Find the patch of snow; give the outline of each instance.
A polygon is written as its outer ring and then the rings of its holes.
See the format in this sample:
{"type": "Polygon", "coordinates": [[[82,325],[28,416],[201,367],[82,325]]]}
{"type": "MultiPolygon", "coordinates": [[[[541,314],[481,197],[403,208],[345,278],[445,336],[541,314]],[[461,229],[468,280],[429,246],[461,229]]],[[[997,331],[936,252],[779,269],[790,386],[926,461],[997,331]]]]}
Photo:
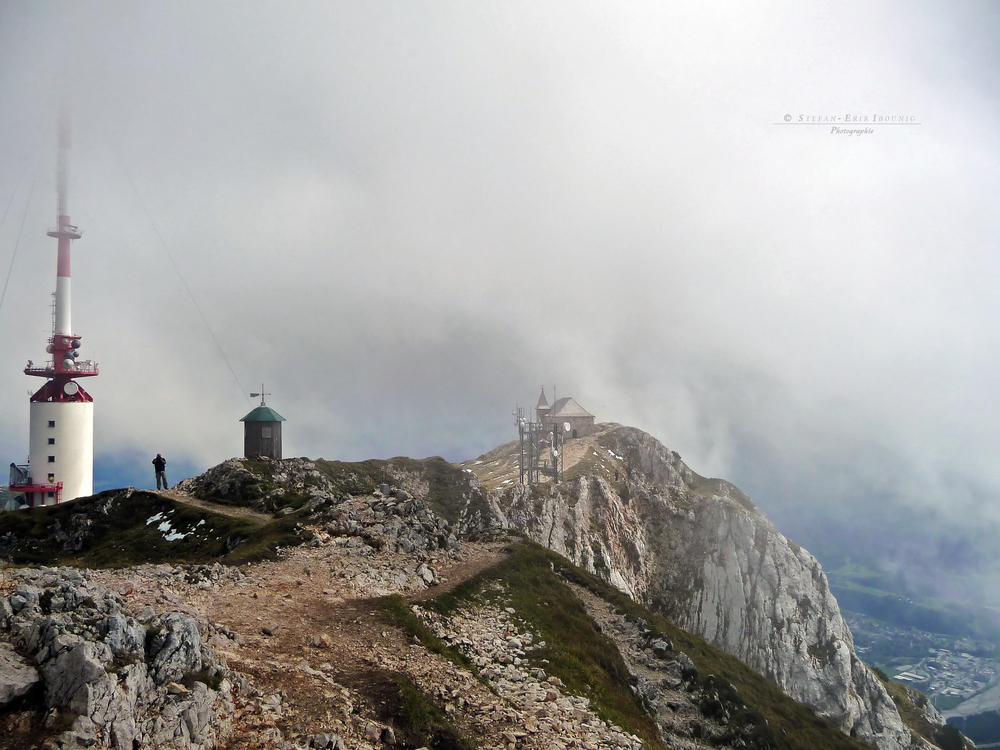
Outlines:
{"type": "Polygon", "coordinates": [[[162,533],[166,541],[173,541],[184,538],[193,532],[182,533],[172,530],[171,525],[169,521],[163,521],[158,525],[157,529],[162,533]]]}
{"type": "Polygon", "coordinates": [[[163,518],[163,512],[156,514],[152,516],[146,521],[146,525],[149,525],[163,518]]]}

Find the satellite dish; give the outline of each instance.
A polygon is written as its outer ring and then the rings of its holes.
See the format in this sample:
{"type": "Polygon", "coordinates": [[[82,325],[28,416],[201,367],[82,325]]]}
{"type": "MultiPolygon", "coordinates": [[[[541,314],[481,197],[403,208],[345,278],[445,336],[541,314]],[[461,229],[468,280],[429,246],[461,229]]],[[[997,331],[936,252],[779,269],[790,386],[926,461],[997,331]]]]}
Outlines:
{"type": "Polygon", "coordinates": [[[63,390],[66,395],[71,396],[75,396],[79,391],[79,385],[73,381],[69,381],[63,386],[63,390]]]}
{"type": "Polygon", "coordinates": [[[554,457],[558,457],[559,453],[560,452],[556,449],[552,449],[552,456],[554,457]]]}
{"type": "Polygon", "coordinates": [[[570,432],[571,430],[571,424],[568,422],[564,422],[563,427],[564,431],[566,432],[570,432]]]}

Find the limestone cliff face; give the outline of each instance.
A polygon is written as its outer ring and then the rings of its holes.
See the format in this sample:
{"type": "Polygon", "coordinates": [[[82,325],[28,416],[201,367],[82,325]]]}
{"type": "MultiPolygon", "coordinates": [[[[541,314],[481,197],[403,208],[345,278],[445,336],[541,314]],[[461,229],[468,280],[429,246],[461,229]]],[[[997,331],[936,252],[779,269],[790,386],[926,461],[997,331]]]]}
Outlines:
{"type": "Polygon", "coordinates": [[[784,537],[741,491],[727,482],[701,478],[654,438],[636,429],[608,424],[588,441],[563,483],[531,486],[519,485],[486,493],[482,502],[469,504],[463,522],[466,532],[493,527],[517,529],[607,580],[634,598],[663,612],[681,626],[738,657],[795,698],[853,735],[887,750],[924,745],[903,724],[885,688],[856,656],[852,637],[817,559],[784,537]]]}

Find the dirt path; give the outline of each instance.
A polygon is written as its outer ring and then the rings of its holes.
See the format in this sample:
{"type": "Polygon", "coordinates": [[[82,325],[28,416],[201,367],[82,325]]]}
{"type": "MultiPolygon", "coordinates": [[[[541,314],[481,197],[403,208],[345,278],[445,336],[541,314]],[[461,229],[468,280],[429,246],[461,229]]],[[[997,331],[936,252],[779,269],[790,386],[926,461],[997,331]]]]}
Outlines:
{"type": "Polygon", "coordinates": [[[589,455],[590,452],[595,450],[598,445],[597,437],[591,436],[566,441],[564,445],[564,458],[563,470],[568,471],[574,466],[589,455]]]}
{"type": "MultiPolygon", "coordinates": [[[[179,610],[226,628],[233,635],[212,634],[210,643],[232,669],[250,675],[254,688],[264,696],[257,703],[274,702],[275,710],[261,710],[259,705],[237,705],[241,713],[227,746],[233,750],[260,747],[261,738],[278,728],[284,738],[301,738],[321,732],[361,738],[370,723],[392,725],[399,692],[394,675],[404,674],[427,693],[443,690],[467,696],[467,700],[490,708],[482,716],[504,715],[497,698],[471,676],[407,638],[379,609],[377,598],[391,591],[393,581],[405,572],[409,582],[398,592],[414,601],[435,597],[502,560],[510,551],[508,543],[466,544],[455,559],[440,555],[370,555],[336,546],[290,548],[279,561],[247,565],[242,580],[226,580],[207,588],[174,582],[162,588],[151,582],[138,582],[126,571],[103,571],[103,582],[124,593],[133,609],[151,605],[156,611],[179,610]],[[422,563],[434,571],[434,584],[426,588],[413,574],[422,563]]],[[[480,737],[484,748],[497,726],[476,723],[475,717],[458,717],[467,736],[480,737]]]]}
{"type": "Polygon", "coordinates": [[[175,488],[164,490],[149,490],[155,493],[185,504],[215,513],[232,517],[247,519],[259,524],[263,525],[274,520],[273,516],[244,507],[213,503],[196,498],[187,493],[175,488]]]}
{"type": "MultiPolygon", "coordinates": [[[[412,601],[422,601],[436,598],[446,593],[464,581],[474,577],[483,571],[497,564],[509,555],[513,550],[508,543],[484,545],[484,548],[456,561],[447,571],[447,579],[422,591],[411,594],[407,598],[412,601]]],[[[473,547],[468,542],[466,547],[473,547]]]]}
{"type": "MultiPolygon", "coordinates": [[[[436,681],[451,682],[462,679],[446,661],[407,641],[405,635],[389,623],[373,598],[356,598],[357,590],[343,574],[351,562],[323,549],[296,549],[280,562],[251,567],[246,580],[230,585],[228,595],[208,591],[192,597],[191,605],[243,637],[243,645],[224,653],[232,668],[251,674],[257,689],[265,693],[283,691],[287,712],[275,722],[286,737],[327,732],[362,733],[368,722],[357,717],[366,716],[388,723],[392,718],[393,674],[403,672],[419,683],[421,673],[433,675],[436,681]],[[332,709],[331,697],[339,697],[340,713],[332,709]]],[[[455,560],[438,560],[430,564],[439,582],[434,586],[411,593],[410,599],[435,597],[504,558],[504,545],[466,545],[463,554],[455,560]]],[[[401,555],[395,564],[412,567],[418,561],[401,555]]],[[[253,747],[235,737],[231,748],[253,747]]],[[[463,690],[484,691],[482,685],[463,685],[463,690]]]]}

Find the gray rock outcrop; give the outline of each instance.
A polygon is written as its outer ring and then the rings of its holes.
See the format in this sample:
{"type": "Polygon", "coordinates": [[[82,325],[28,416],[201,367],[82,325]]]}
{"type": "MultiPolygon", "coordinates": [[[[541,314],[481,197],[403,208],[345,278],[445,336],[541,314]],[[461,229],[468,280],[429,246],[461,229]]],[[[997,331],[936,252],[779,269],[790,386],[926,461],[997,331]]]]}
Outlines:
{"type": "Polygon", "coordinates": [[[172,611],[141,623],[127,615],[118,596],[89,581],[76,570],[43,568],[16,571],[21,584],[0,605],[0,699],[5,703],[40,687],[44,709],[56,709],[73,717],[71,727],[47,742],[46,748],[69,750],[79,747],[102,747],[130,750],[135,747],[208,748],[230,728],[226,716],[232,712],[232,687],[225,667],[203,641],[194,618],[172,611]],[[178,694],[168,689],[168,684],[184,679],[192,687],[178,694]],[[25,657],[37,665],[37,669],[26,663],[25,657]]]}
{"type": "MultiPolygon", "coordinates": [[[[296,508],[281,505],[289,495],[309,498],[299,506],[309,523],[322,530],[322,535],[314,535],[314,543],[367,544],[375,548],[404,553],[438,550],[459,551],[461,544],[451,524],[432,510],[427,500],[430,485],[417,473],[395,469],[387,462],[385,470],[395,483],[405,485],[405,489],[390,485],[387,493],[375,488],[374,482],[363,477],[340,478],[340,485],[318,469],[316,462],[296,458],[283,460],[257,459],[230,459],[210,469],[200,476],[180,482],[175,488],[202,499],[225,498],[230,501],[235,500],[259,512],[292,514],[296,508]],[[344,482],[357,490],[364,489],[364,494],[349,494],[337,489],[344,482]]],[[[233,548],[244,540],[234,540],[233,548]]]]}
{"type": "Polygon", "coordinates": [[[29,693],[40,682],[41,677],[36,669],[17,654],[9,644],[0,643],[0,707],[6,706],[13,701],[29,693]]]}
{"type": "Polygon", "coordinates": [[[733,654],[797,699],[850,734],[886,750],[898,750],[923,744],[904,725],[886,689],[855,654],[853,638],[816,558],[785,538],[739,489],[725,481],[701,478],[651,436],[632,428],[606,424],[599,432],[577,478],[552,485],[517,486],[493,492],[467,506],[459,528],[466,533],[483,533],[492,528],[516,529],[602,577],[633,598],[665,614],[682,627],[733,654]]]}
{"type": "Polygon", "coordinates": [[[160,684],[181,680],[184,676],[202,670],[201,641],[197,625],[194,620],[178,613],[167,613],[154,622],[161,628],[151,637],[148,652],[150,657],[149,670],[155,681],[160,684]]]}

